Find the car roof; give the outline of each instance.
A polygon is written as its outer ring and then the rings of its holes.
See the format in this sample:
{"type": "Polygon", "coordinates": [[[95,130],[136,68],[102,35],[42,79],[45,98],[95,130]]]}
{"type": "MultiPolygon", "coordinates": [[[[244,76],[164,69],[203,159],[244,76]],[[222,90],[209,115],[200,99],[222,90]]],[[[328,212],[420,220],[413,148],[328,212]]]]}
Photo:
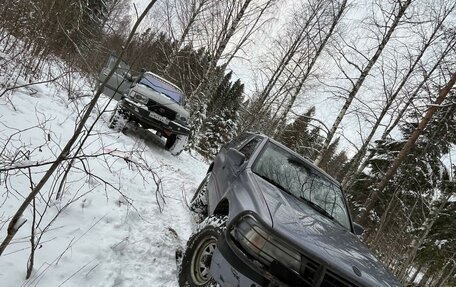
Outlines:
{"type": "Polygon", "coordinates": [[[253,132],[246,132],[253,135],[259,136],[266,139],[271,142],[279,146],[302,160],[313,168],[319,173],[326,178],[331,181],[335,184],[339,186],[341,186],[341,185],[338,181],[328,174],[326,172],[316,165],[309,159],[303,156],[286,146],[282,143],[276,140],[271,137],[261,133],[253,132]]]}

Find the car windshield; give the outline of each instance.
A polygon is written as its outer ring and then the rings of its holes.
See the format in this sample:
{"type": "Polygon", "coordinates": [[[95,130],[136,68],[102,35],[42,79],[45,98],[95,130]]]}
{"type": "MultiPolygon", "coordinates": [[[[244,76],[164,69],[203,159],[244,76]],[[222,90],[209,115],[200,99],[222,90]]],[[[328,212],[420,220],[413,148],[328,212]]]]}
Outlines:
{"type": "Polygon", "coordinates": [[[275,144],[268,142],[262,153],[256,160],[253,166],[252,171],[266,180],[301,200],[323,214],[333,219],[346,228],[350,230],[350,222],[345,202],[340,187],[315,170],[301,159],[275,144]]]}
{"type": "Polygon", "coordinates": [[[183,105],[184,97],[181,91],[177,89],[173,86],[157,77],[155,77],[152,75],[148,74],[144,74],[141,78],[139,82],[139,83],[144,85],[152,89],[157,92],[166,96],[174,101],[180,105],[183,105]]]}

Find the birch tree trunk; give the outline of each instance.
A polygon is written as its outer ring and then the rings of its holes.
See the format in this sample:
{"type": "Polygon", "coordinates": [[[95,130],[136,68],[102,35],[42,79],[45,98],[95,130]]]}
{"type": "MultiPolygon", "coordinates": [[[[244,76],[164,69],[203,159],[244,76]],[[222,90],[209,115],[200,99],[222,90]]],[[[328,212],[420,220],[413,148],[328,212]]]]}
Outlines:
{"type": "MultiPolygon", "coordinates": [[[[430,70],[424,73],[425,75],[424,77],[411,94],[408,99],[395,118],[393,122],[382,134],[380,138],[381,140],[385,140],[391,132],[399,123],[402,120],[405,113],[416,98],[419,92],[428,81],[435,71],[439,68],[443,61],[449,53],[456,45],[456,41],[450,41],[449,44],[441,54],[436,62],[430,70]]],[[[359,160],[362,161],[352,175],[347,175],[344,179],[342,183],[345,189],[350,189],[354,183],[358,175],[366,168],[369,163],[369,160],[374,156],[375,152],[372,150],[366,158],[363,161],[361,157],[359,160]]],[[[376,125],[380,125],[380,123],[376,121],[376,125]]],[[[384,117],[383,112],[380,116],[384,117]]],[[[366,140],[370,138],[368,137],[366,140]]],[[[367,145],[365,148],[367,149],[367,145]]]]}
{"type": "Polygon", "coordinates": [[[401,19],[404,15],[407,9],[412,1],[410,0],[404,1],[398,1],[399,9],[396,15],[395,15],[392,23],[385,35],[383,37],[375,53],[369,60],[366,65],[361,72],[359,77],[349,93],[342,108],[339,113],[323,143],[322,147],[318,156],[315,161],[315,164],[319,165],[331,142],[334,137],[339,126],[357,94],[359,90],[363,84],[370,71],[382,53],[399,23],[401,19]]]}
{"type": "Polygon", "coordinates": [[[456,73],[453,73],[451,77],[444,88],[440,90],[439,94],[436,100],[429,108],[417,127],[410,136],[404,146],[398,154],[396,158],[386,172],[382,179],[371,193],[364,204],[365,209],[358,215],[357,219],[362,224],[366,224],[368,216],[375,206],[378,200],[378,194],[382,192],[393,177],[399,167],[414,146],[416,141],[428,124],[432,117],[449,93],[456,81],[456,73]]]}
{"type": "MultiPolygon", "coordinates": [[[[191,97],[197,96],[206,89],[210,76],[214,71],[216,67],[217,63],[220,59],[228,44],[228,43],[234,34],[240,22],[244,16],[247,9],[252,1],[253,0],[245,0],[241,8],[236,15],[234,19],[229,27],[226,31],[221,30],[221,37],[218,42],[219,43],[211,60],[203,78],[195,90],[192,94],[191,97]]],[[[224,26],[228,26],[226,21],[224,26]]]]}
{"type": "Polygon", "coordinates": [[[347,0],[344,0],[340,5],[330,27],[329,31],[328,31],[323,40],[319,45],[317,50],[311,59],[309,64],[305,70],[302,76],[301,74],[301,79],[298,84],[290,98],[285,108],[277,122],[283,122],[287,117],[303,87],[309,76],[315,64],[320,56],[328,41],[333,34],[336,27],[340,21],[344,13],[346,8],[347,0]]]}
{"type": "MultiPolygon", "coordinates": [[[[347,183],[351,181],[352,178],[357,176],[356,172],[358,169],[362,160],[366,154],[368,147],[376,132],[388,111],[393,103],[400,93],[410,77],[415,71],[415,69],[421,61],[422,57],[434,41],[445,20],[449,14],[453,9],[455,5],[454,4],[443,17],[442,17],[434,28],[428,40],[424,44],[412,64],[409,68],[406,74],[402,79],[400,83],[392,95],[388,97],[385,105],[382,110],[380,114],[377,118],[370,132],[357,152],[346,168],[347,172],[342,182],[344,189],[349,187],[347,183]]],[[[444,56],[447,53],[443,53],[444,56]]]]}
{"type": "MultiPolygon", "coordinates": [[[[309,1],[308,5],[303,5],[300,9],[305,9],[306,11],[311,11],[302,22],[297,20],[298,25],[294,22],[288,25],[297,27],[286,34],[284,37],[294,39],[285,49],[285,52],[280,57],[280,59],[273,72],[269,77],[269,78],[259,97],[258,104],[259,108],[263,106],[282,75],[304,42],[312,39],[307,39],[308,29],[312,29],[313,21],[317,22],[322,10],[326,9],[324,4],[328,5],[322,1],[309,1]]],[[[298,9],[297,13],[299,16],[295,15],[294,17],[298,17],[302,20],[298,9]]]]}
{"type": "Polygon", "coordinates": [[[275,4],[276,0],[267,0],[267,2],[262,5],[258,10],[256,17],[251,22],[246,25],[247,29],[243,34],[233,50],[230,54],[228,58],[223,65],[224,70],[228,65],[236,56],[239,51],[244,47],[247,42],[255,32],[263,26],[268,19],[263,19],[263,17],[269,9],[275,4]]]}
{"type": "Polygon", "coordinates": [[[451,195],[451,192],[450,195],[445,195],[440,203],[437,207],[432,209],[427,217],[419,229],[423,231],[419,238],[416,238],[411,242],[409,250],[406,254],[407,254],[407,258],[403,261],[402,260],[401,268],[398,274],[398,278],[399,278],[404,282],[406,279],[406,271],[415,259],[418,250],[424,242],[431,230],[433,225],[439,217],[441,213],[448,201],[451,195]]]}
{"type": "MultiPolygon", "coordinates": [[[[177,54],[182,47],[188,36],[192,28],[196,22],[199,15],[204,11],[205,7],[212,0],[193,0],[190,4],[190,14],[187,21],[184,25],[181,35],[175,46],[172,50],[172,52],[168,59],[168,63],[163,70],[164,75],[168,75],[171,68],[175,62],[177,54]]],[[[188,1],[184,0],[182,1],[188,1]]]]}

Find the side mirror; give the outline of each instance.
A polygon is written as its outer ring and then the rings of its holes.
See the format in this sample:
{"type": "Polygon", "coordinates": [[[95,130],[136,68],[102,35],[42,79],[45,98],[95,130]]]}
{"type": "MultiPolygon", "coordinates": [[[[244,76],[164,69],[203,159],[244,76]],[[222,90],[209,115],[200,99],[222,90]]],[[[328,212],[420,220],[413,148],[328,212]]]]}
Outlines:
{"type": "Polygon", "coordinates": [[[125,79],[131,82],[133,81],[132,76],[129,72],[126,72],[124,75],[124,79],[125,79]]]}
{"type": "Polygon", "coordinates": [[[354,233],[355,235],[359,235],[359,236],[363,234],[364,230],[363,226],[362,226],[359,224],[355,222],[353,222],[354,233]]]}
{"type": "Polygon", "coordinates": [[[231,160],[236,167],[240,167],[245,160],[245,155],[239,151],[233,148],[230,148],[227,153],[227,157],[231,160]]]}

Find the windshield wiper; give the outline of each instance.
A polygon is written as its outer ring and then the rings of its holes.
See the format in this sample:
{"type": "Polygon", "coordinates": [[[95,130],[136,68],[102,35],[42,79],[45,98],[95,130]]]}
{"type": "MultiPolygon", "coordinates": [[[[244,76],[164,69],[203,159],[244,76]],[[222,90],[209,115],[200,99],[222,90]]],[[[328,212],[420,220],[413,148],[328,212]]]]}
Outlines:
{"type": "Polygon", "coordinates": [[[317,204],[306,198],[302,196],[299,197],[307,203],[307,204],[320,213],[325,216],[331,219],[334,219],[334,217],[327,211],[323,208],[317,204]]]}

